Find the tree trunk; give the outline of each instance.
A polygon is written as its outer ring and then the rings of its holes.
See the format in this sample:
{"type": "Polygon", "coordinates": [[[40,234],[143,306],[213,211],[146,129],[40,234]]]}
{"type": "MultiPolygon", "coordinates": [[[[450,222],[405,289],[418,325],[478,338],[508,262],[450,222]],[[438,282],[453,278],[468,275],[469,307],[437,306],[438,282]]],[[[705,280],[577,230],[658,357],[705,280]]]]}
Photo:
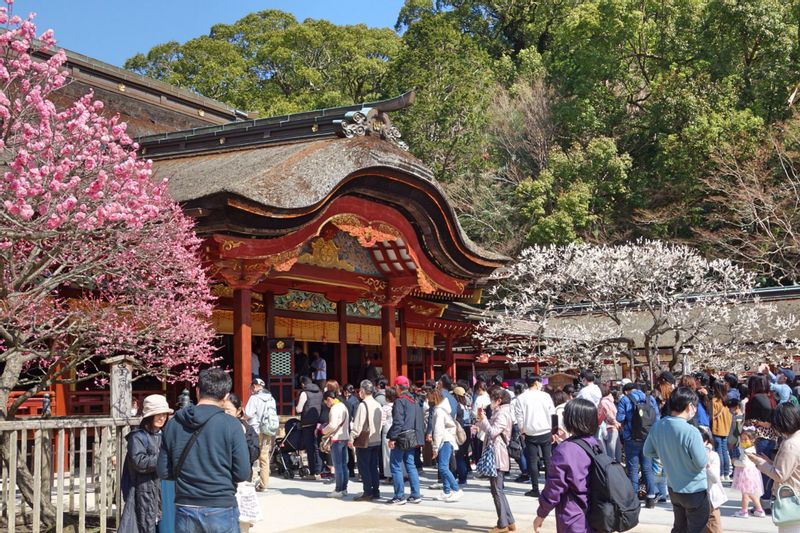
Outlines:
{"type": "MultiPolygon", "coordinates": [[[[34,477],[28,468],[26,462],[26,458],[19,454],[17,454],[16,479],[17,487],[20,491],[23,499],[32,507],[34,498],[34,477]]],[[[56,520],[56,511],[55,507],[50,500],[48,487],[48,492],[44,493],[41,499],[41,517],[42,530],[47,530],[55,526],[56,520]]],[[[10,470],[14,465],[9,465],[8,448],[8,436],[7,434],[0,437],[0,458],[10,470]]],[[[43,470],[42,475],[42,488],[44,490],[46,483],[49,487],[50,472],[45,473],[43,470]]],[[[44,471],[45,465],[50,465],[50,460],[42,461],[42,468],[44,471]]],[[[45,448],[43,447],[42,453],[45,454],[45,448]]],[[[10,521],[16,517],[9,517],[10,521]]]]}

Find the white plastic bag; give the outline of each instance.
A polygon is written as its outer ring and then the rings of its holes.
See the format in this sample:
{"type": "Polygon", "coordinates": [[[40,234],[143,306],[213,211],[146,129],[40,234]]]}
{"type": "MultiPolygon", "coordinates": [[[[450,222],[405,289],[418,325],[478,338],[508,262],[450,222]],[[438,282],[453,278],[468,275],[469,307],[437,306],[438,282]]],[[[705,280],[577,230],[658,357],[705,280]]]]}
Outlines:
{"type": "Polygon", "coordinates": [[[260,504],[255,488],[255,484],[251,482],[240,482],[237,487],[237,493],[236,497],[239,510],[239,521],[254,523],[263,520],[263,516],[261,511],[260,504]]]}

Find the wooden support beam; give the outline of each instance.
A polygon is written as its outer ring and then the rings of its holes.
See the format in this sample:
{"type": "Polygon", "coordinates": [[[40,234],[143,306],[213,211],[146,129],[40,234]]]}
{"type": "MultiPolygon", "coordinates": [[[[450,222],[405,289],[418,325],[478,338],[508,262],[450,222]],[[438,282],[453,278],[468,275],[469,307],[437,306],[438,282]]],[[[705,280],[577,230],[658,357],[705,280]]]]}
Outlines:
{"type": "Polygon", "coordinates": [[[339,372],[340,384],[348,383],[348,363],[347,330],[347,324],[346,301],[339,301],[337,304],[338,330],[339,341],[338,352],[338,362],[339,372]]]}
{"type": "Polygon", "coordinates": [[[406,323],[406,310],[402,308],[398,312],[399,316],[400,338],[400,362],[399,374],[408,376],[408,339],[406,323]]]}
{"type": "Polygon", "coordinates": [[[234,323],[234,391],[240,398],[244,406],[248,402],[251,377],[252,337],[251,304],[251,292],[249,288],[234,288],[234,297],[233,319],[234,323]]]}
{"type": "Polygon", "coordinates": [[[383,372],[390,385],[395,383],[394,381],[398,375],[397,370],[397,353],[395,309],[395,305],[384,305],[381,308],[382,344],[383,372]]]}

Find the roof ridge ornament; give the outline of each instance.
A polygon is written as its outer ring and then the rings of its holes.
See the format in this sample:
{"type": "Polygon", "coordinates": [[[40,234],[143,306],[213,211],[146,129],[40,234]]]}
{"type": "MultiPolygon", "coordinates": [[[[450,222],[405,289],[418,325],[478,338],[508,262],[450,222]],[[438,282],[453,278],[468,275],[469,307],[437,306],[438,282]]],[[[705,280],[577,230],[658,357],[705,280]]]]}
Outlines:
{"type": "Polygon", "coordinates": [[[382,139],[390,142],[402,149],[408,151],[409,147],[408,144],[401,140],[401,133],[398,128],[394,126],[386,113],[374,107],[362,107],[361,110],[347,112],[343,120],[335,120],[334,123],[340,124],[340,130],[339,135],[348,138],[352,138],[358,136],[378,136],[382,139]]]}

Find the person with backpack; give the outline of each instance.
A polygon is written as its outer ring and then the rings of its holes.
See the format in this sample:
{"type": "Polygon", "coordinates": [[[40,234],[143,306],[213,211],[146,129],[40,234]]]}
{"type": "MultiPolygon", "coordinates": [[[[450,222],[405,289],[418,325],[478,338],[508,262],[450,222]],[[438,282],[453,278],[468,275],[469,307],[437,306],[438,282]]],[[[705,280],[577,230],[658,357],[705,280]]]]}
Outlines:
{"type": "Polygon", "coordinates": [[[662,461],[667,478],[670,498],[673,507],[674,523],[672,531],[690,533],[701,533],[705,531],[711,514],[706,469],[708,454],[699,430],[688,422],[697,413],[698,395],[688,387],[677,387],[670,396],[670,415],[659,420],[651,429],[645,442],[643,454],[650,459],[658,457],[662,461]]]}
{"type": "Polygon", "coordinates": [[[245,407],[244,413],[249,423],[259,436],[260,448],[260,454],[258,460],[258,480],[256,480],[256,491],[261,492],[266,492],[268,487],[270,470],[270,451],[273,440],[278,431],[280,422],[277,412],[276,401],[267,388],[266,382],[259,378],[255,378],[252,383],[250,389],[251,395],[245,407]]]}
{"type": "Polygon", "coordinates": [[[597,410],[591,400],[578,398],[567,402],[564,412],[564,422],[566,429],[572,436],[557,446],[551,458],[544,487],[539,498],[539,505],[533,525],[535,533],[540,533],[545,517],[555,508],[557,532],[562,533],[589,533],[615,531],[625,531],[637,526],[640,505],[633,490],[625,480],[626,476],[623,468],[606,454],[595,437],[599,426],[597,410]]]}
{"type": "Polygon", "coordinates": [[[639,467],[641,467],[646,486],[646,508],[654,508],[656,503],[656,486],[652,460],[643,453],[644,443],[652,427],[660,417],[657,403],[654,397],[639,390],[637,385],[633,383],[627,383],[623,388],[623,396],[620,400],[617,412],[616,419],[622,426],[623,447],[625,454],[629,478],[634,491],[638,494],[639,484],[639,467]]]}

